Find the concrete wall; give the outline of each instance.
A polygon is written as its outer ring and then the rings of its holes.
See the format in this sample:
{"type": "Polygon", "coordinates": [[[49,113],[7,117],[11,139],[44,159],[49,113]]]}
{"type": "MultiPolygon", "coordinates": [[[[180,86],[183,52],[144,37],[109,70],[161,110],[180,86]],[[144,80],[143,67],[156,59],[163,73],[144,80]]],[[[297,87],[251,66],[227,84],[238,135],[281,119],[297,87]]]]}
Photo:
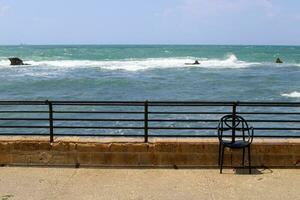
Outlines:
{"type": "MultiPolygon", "coordinates": [[[[100,142],[63,140],[51,143],[45,140],[2,140],[0,142],[0,165],[36,165],[55,166],[59,165],[70,166],[140,166],[163,167],[169,166],[202,167],[216,167],[218,159],[218,141],[214,139],[165,140],[161,141],[151,141],[150,143],[134,142],[100,142]]],[[[274,140],[268,140],[256,139],[253,144],[251,152],[252,156],[252,166],[289,167],[300,167],[300,140],[290,140],[286,139],[274,140]]],[[[227,149],[225,153],[225,166],[239,166],[241,162],[242,150],[234,151],[227,149]]]]}

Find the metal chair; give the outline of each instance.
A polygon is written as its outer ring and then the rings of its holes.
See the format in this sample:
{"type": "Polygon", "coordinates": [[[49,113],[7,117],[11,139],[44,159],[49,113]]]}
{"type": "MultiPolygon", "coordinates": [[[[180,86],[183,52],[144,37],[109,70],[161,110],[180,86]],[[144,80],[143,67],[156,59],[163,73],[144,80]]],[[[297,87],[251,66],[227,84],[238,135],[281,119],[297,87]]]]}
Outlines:
{"type": "Polygon", "coordinates": [[[249,149],[248,150],[249,175],[250,173],[251,175],[251,157],[250,153],[251,151],[250,147],[253,140],[254,129],[251,126],[250,129],[246,121],[243,117],[236,115],[224,115],[220,120],[218,127],[219,150],[219,159],[218,164],[220,167],[220,173],[222,173],[224,158],[224,151],[225,147],[235,149],[243,149],[243,155],[242,164],[244,167],[245,155],[245,148],[249,149]]]}

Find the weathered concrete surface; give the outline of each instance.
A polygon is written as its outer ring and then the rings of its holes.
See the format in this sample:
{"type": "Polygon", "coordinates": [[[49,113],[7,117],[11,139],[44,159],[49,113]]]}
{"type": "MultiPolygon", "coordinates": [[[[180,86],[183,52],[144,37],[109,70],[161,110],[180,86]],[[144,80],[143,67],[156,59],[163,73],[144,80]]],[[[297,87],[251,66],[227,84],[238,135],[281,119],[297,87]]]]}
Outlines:
{"type": "MultiPolygon", "coordinates": [[[[93,138],[95,141],[87,141],[88,138],[73,138],[61,140],[56,140],[52,143],[46,140],[31,140],[31,138],[18,140],[13,137],[6,139],[1,137],[0,144],[0,165],[20,166],[63,166],[88,166],[92,167],[101,166],[138,166],[142,167],[146,166],[153,167],[177,166],[182,167],[194,166],[217,167],[218,161],[218,148],[219,144],[217,139],[186,139],[178,140],[174,139],[170,140],[162,139],[152,142],[147,143],[130,141],[124,142],[110,141],[109,138],[93,138]]],[[[300,167],[300,142],[296,139],[292,140],[282,139],[273,140],[255,139],[251,149],[252,166],[263,167],[261,166],[276,167],[300,167]]],[[[224,166],[241,166],[242,150],[232,150],[226,149],[224,159],[224,166]]]]}
{"type": "Polygon", "coordinates": [[[81,168],[77,169],[71,168],[44,168],[2,167],[0,170],[0,200],[22,199],[39,200],[57,200],[70,199],[74,200],[115,199],[162,199],[166,200],[199,199],[229,199],[233,200],[238,199],[270,199],[274,200],[281,199],[299,199],[300,195],[300,169],[260,169],[253,175],[238,174],[230,169],[224,169],[225,173],[221,175],[217,169],[126,169],[93,169],[81,168]]]}

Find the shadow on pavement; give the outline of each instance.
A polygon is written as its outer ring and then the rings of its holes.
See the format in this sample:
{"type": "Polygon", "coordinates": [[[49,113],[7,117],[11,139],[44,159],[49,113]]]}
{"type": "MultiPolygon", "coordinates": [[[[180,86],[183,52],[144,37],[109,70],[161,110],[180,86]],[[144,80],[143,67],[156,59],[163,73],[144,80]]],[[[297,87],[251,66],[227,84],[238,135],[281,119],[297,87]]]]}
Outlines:
{"type": "Polygon", "coordinates": [[[249,172],[248,168],[236,168],[234,169],[234,173],[238,175],[256,175],[269,174],[274,172],[270,169],[266,167],[265,167],[261,169],[256,168],[252,168],[251,170],[252,174],[249,174],[249,172]]]}

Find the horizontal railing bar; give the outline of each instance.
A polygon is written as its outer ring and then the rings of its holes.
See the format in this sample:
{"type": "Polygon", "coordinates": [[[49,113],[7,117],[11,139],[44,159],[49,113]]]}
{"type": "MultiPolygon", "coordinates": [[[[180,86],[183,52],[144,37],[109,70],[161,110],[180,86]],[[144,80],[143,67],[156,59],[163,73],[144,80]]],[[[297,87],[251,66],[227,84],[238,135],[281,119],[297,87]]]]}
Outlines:
{"type": "MultiPolygon", "coordinates": [[[[120,121],[137,122],[142,122],[145,120],[143,119],[70,119],[72,118],[68,119],[59,118],[61,119],[55,118],[53,119],[56,121],[120,121]]],[[[183,120],[177,119],[150,119],[147,121],[152,122],[218,122],[219,120],[187,120],[181,119],[183,120]]]]}
{"type": "Polygon", "coordinates": [[[132,127],[126,126],[122,127],[114,126],[55,126],[52,128],[59,129],[144,129],[144,127],[132,127]]]}
{"type": "MultiPolygon", "coordinates": [[[[56,133],[55,136],[78,136],[83,137],[87,136],[104,137],[143,137],[143,135],[141,134],[108,134],[76,134],[60,133],[56,133]]],[[[48,136],[47,134],[39,133],[0,133],[0,136],[48,136]]]]}
{"type": "MultiPolygon", "coordinates": [[[[53,118],[54,121],[126,121],[130,122],[139,121],[144,121],[144,119],[89,119],[71,118],[53,118]]],[[[0,118],[0,121],[45,121],[50,120],[47,118],[0,118]]]]}
{"type": "Polygon", "coordinates": [[[299,130],[300,130],[300,128],[296,127],[297,128],[287,128],[277,127],[279,128],[275,127],[255,127],[254,130],[293,130],[291,131],[296,130],[294,131],[299,130]]]}
{"type": "Polygon", "coordinates": [[[53,105],[58,106],[142,106],[145,104],[143,103],[115,103],[111,102],[103,103],[86,103],[82,102],[74,103],[60,103],[52,102],[53,105]]]}
{"type": "Polygon", "coordinates": [[[0,113],[48,113],[48,111],[0,111],[0,113]]]}
{"type": "Polygon", "coordinates": [[[235,105],[240,106],[285,106],[287,105],[300,106],[300,102],[239,102],[235,105]]]}
{"type": "MultiPolygon", "coordinates": [[[[203,104],[223,104],[221,103],[232,104],[237,102],[231,101],[148,101],[149,103],[154,104],[174,103],[183,103],[192,104],[196,103],[203,104]]],[[[52,101],[50,102],[57,103],[143,103],[146,101],[52,101]]],[[[273,103],[272,101],[271,103],[273,103]]]]}
{"type": "Polygon", "coordinates": [[[300,107],[300,104],[247,104],[243,105],[238,105],[236,106],[243,107],[300,107]]]}
{"type": "Polygon", "coordinates": [[[93,104],[107,104],[105,103],[109,104],[113,103],[114,104],[142,104],[146,101],[51,101],[52,104],[66,104],[81,103],[86,104],[84,103],[93,104]]]}
{"type": "Polygon", "coordinates": [[[125,111],[53,111],[53,113],[62,114],[80,114],[78,113],[87,114],[144,114],[144,112],[140,111],[141,112],[135,111],[137,112],[133,111],[127,111],[129,112],[125,111]]]}
{"type": "Polygon", "coordinates": [[[50,119],[46,118],[0,118],[0,121],[47,121],[50,119]]]}
{"type": "MultiPolygon", "coordinates": [[[[145,127],[122,127],[104,126],[106,127],[98,126],[53,126],[53,128],[60,129],[142,129],[145,127]]],[[[49,128],[49,126],[0,126],[0,128],[4,128],[9,129],[13,128],[17,129],[22,128],[31,129],[29,128],[36,129],[49,128]]]]}
{"type": "MultiPolygon", "coordinates": [[[[149,129],[153,129],[153,130],[158,129],[165,130],[163,129],[169,130],[167,129],[174,130],[186,130],[184,129],[189,130],[217,130],[217,128],[215,127],[149,127],[149,129]]],[[[289,128],[277,127],[279,128],[275,127],[255,127],[254,130],[300,130],[300,128],[296,127],[298,128],[289,128]]],[[[225,127],[224,130],[226,130],[225,127]]],[[[243,129],[246,130],[246,129],[247,128],[243,129]]],[[[235,129],[238,130],[240,129],[235,129]]]]}
{"type": "MultiPolygon", "coordinates": [[[[52,128],[59,129],[121,129],[144,129],[144,127],[133,127],[125,126],[121,127],[115,126],[55,126],[52,128]]],[[[160,127],[156,126],[158,127],[150,127],[147,129],[158,130],[216,130],[216,127],[160,127]]],[[[256,130],[289,130],[293,131],[300,130],[300,128],[294,128],[274,127],[257,127],[253,129],[256,130]]],[[[49,126],[0,126],[0,128],[5,128],[9,129],[13,128],[17,129],[19,128],[34,129],[38,129],[49,128],[49,126]]],[[[223,129],[226,130],[228,129],[223,129]]],[[[240,129],[235,129],[238,130],[240,129]]]]}
{"type": "Polygon", "coordinates": [[[183,102],[173,103],[155,103],[149,102],[149,107],[174,107],[178,106],[182,107],[186,106],[188,107],[192,106],[193,108],[193,106],[206,107],[204,106],[210,107],[214,106],[225,107],[229,107],[233,106],[233,103],[213,103],[215,102],[209,103],[187,103],[183,102]]]}
{"type": "Polygon", "coordinates": [[[41,103],[33,103],[27,102],[29,103],[17,103],[19,102],[11,103],[6,103],[2,102],[2,104],[0,101],[0,106],[46,106],[45,102],[41,103]]]}
{"type": "Polygon", "coordinates": [[[55,136],[72,136],[87,137],[87,136],[90,137],[144,137],[144,135],[140,134],[67,134],[61,133],[59,134],[55,134],[55,136]]]}
{"type": "Polygon", "coordinates": [[[0,128],[8,128],[6,129],[14,128],[18,129],[19,128],[33,128],[33,129],[37,128],[41,129],[45,128],[49,128],[49,126],[0,126],[0,128]]]}
{"type": "MultiPolygon", "coordinates": [[[[200,107],[207,106],[224,106],[224,107],[228,106],[232,106],[235,104],[229,104],[223,103],[217,104],[219,103],[206,104],[202,104],[196,103],[192,104],[180,103],[176,103],[170,104],[172,103],[158,104],[154,104],[148,103],[151,105],[148,105],[153,107],[160,106],[166,106],[164,107],[173,106],[202,106],[200,107]]],[[[274,104],[268,103],[263,104],[249,103],[239,104],[241,103],[235,105],[237,106],[248,107],[299,107],[300,105],[299,103],[295,104],[291,104],[287,103],[283,104],[274,104]]]]}
{"type": "MultiPolygon", "coordinates": [[[[201,137],[216,138],[219,136],[215,135],[206,135],[208,134],[200,135],[169,135],[165,134],[161,135],[155,135],[151,134],[153,135],[149,135],[149,137],[178,137],[182,138],[187,137],[193,137],[191,138],[197,137],[201,137]]],[[[300,138],[300,135],[254,135],[255,138],[300,138]]],[[[222,136],[225,137],[226,139],[226,136],[222,136]]]]}
{"type": "Polygon", "coordinates": [[[53,118],[54,121],[113,121],[111,122],[115,121],[118,122],[116,121],[132,122],[142,122],[145,120],[143,119],[120,119],[122,118],[116,119],[91,119],[92,118],[88,119],[84,119],[68,118],[53,118]]]}
{"type": "Polygon", "coordinates": [[[0,101],[0,105],[46,105],[46,101],[0,101]]]}
{"type": "MultiPolygon", "coordinates": [[[[155,105],[170,104],[168,105],[181,104],[187,104],[185,105],[191,104],[212,105],[210,104],[223,105],[231,105],[236,104],[234,105],[240,106],[263,105],[261,106],[268,105],[278,106],[285,105],[299,105],[300,107],[300,102],[258,102],[260,101],[255,102],[233,101],[148,101],[149,105],[150,106],[155,105]]],[[[73,104],[144,104],[145,101],[48,101],[54,104],[64,104],[68,105],[73,104]]],[[[19,104],[32,104],[36,105],[37,104],[44,105],[46,101],[18,101],[2,100],[1,102],[0,100],[0,105],[7,104],[14,104],[12,105],[19,104]]]]}
{"type": "Polygon", "coordinates": [[[46,133],[0,133],[0,136],[43,136],[48,137],[50,136],[46,133]]]}
{"type": "MultiPolygon", "coordinates": [[[[151,111],[153,112],[147,112],[150,114],[225,114],[231,114],[231,112],[185,112],[162,112],[164,111],[155,112],[151,111]]],[[[300,113],[296,113],[282,112],[238,112],[235,114],[252,114],[269,115],[300,115],[300,113]]]]}
{"type": "MultiPolygon", "coordinates": [[[[147,121],[151,122],[218,122],[221,120],[207,119],[152,119],[147,121]]],[[[260,122],[277,123],[296,123],[300,122],[300,120],[255,120],[255,119],[253,120],[249,119],[251,120],[247,120],[247,122],[257,122],[262,123],[260,122]]],[[[228,122],[231,122],[231,120],[228,120],[228,122]]]]}
{"type": "Polygon", "coordinates": [[[159,111],[157,112],[153,111],[149,111],[148,114],[231,114],[231,112],[185,112],[187,111],[183,112],[167,112],[159,111]]]}
{"type": "Polygon", "coordinates": [[[243,115],[241,114],[249,115],[247,114],[251,115],[253,114],[256,115],[300,115],[300,112],[237,112],[237,114],[243,115]]]}
{"type": "Polygon", "coordinates": [[[149,127],[148,129],[156,130],[160,129],[158,130],[217,130],[216,127],[149,127]]]}
{"type": "MultiPolygon", "coordinates": [[[[144,135],[127,134],[123,135],[119,134],[115,135],[116,134],[110,135],[112,134],[101,134],[97,135],[91,134],[55,134],[58,136],[93,136],[98,137],[96,136],[103,137],[101,136],[107,137],[111,137],[109,136],[116,137],[144,137],[144,135]]],[[[182,138],[187,137],[218,137],[215,135],[149,135],[149,137],[184,137],[182,138]]]]}
{"type": "MultiPolygon", "coordinates": [[[[140,111],[53,111],[53,113],[62,114],[80,114],[78,113],[87,114],[94,114],[92,113],[99,114],[144,114],[144,112],[140,111]]],[[[300,112],[237,112],[237,114],[243,115],[241,114],[250,115],[296,115],[300,115],[300,112]]],[[[148,112],[148,114],[225,114],[231,114],[231,112],[148,112]]],[[[0,113],[48,113],[48,111],[0,111],[0,113]]]]}
{"type": "Polygon", "coordinates": [[[279,105],[286,104],[291,104],[300,105],[300,102],[283,102],[277,101],[279,102],[273,101],[251,101],[253,102],[247,101],[147,101],[151,104],[157,104],[174,103],[182,103],[193,104],[197,103],[202,104],[236,104],[237,106],[241,105],[256,104],[271,104],[276,105],[281,104],[279,105]]]}
{"type": "Polygon", "coordinates": [[[252,119],[246,121],[251,122],[263,122],[276,123],[274,122],[279,123],[299,123],[300,121],[300,120],[250,120],[252,119]]]}
{"type": "MultiPolygon", "coordinates": [[[[134,122],[142,122],[145,120],[143,119],[124,119],[120,118],[116,119],[103,119],[95,118],[97,119],[89,118],[53,118],[54,121],[101,121],[115,121],[134,122]]],[[[147,121],[152,122],[219,122],[219,120],[209,119],[150,119],[147,121]]],[[[45,121],[50,120],[47,118],[0,118],[0,121],[45,121]]],[[[300,121],[300,120],[246,120],[249,122],[257,122],[284,123],[299,123],[300,121]]]]}
{"type": "MultiPolygon", "coordinates": [[[[64,133],[66,134],[60,133],[56,133],[55,136],[67,136],[90,137],[144,137],[143,135],[139,134],[72,134],[64,133]]],[[[176,137],[185,138],[192,137],[190,138],[202,137],[213,138],[217,138],[217,135],[210,135],[206,134],[202,135],[185,135],[187,134],[181,135],[166,135],[168,134],[156,135],[152,134],[148,136],[151,137],[158,137],[156,138],[165,137],[176,137]]],[[[39,133],[0,133],[0,136],[47,136],[45,137],[49,136],[47,134],[39,133]]],[[[300,138],[300,135],[254,135],[255,138],[300,138]]]]}

